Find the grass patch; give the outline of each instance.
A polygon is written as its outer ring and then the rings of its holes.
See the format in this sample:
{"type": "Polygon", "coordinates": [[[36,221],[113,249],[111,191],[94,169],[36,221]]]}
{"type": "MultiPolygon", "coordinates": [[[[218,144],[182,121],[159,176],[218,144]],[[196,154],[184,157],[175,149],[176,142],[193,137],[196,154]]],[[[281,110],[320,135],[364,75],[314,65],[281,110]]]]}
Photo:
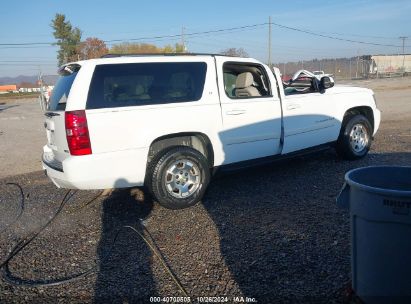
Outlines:
{"type": "Polygon", "coordinates": [[[0,94],[0,101],[3,102],[9,102],[17,99],[32,98],[38,98],[40,95],[41,94],[37,92],[34,92],[30,93],[10,93],[0,94]]]}

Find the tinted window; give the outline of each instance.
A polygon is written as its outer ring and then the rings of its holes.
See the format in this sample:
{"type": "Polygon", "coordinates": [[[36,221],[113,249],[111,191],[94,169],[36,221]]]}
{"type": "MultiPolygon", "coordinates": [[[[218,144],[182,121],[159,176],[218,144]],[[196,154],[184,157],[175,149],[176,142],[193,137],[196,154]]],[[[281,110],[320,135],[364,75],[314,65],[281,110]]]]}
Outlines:
{"type": "Polygon", "coordinates": [[[75,72],[64,76],[60,76],[52,92],[49,103],[48,108],[49,111],[63,110],[66,108],[66,104],[69,93],[74,80],[77,74],[77,72],[75,72]]]}
{"type": "Polygon", "coordinates": [[[170,103],[196,101],[201,98],[204,86],[207,65],[203,62],[195,62],[191,63],[148,63],[96,65],[89,92],[87,104],[87,109],[119,107],[141,105],[170,103]]]}

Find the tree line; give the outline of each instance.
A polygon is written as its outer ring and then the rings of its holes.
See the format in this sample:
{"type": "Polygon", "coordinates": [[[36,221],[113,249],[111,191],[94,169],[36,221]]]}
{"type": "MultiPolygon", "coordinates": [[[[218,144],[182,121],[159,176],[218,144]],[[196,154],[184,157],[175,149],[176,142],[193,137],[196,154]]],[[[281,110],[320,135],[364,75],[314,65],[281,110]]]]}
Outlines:
{"type": "MultiPolygon", "coordinates": [[[[59,48],[57,55],[58,64],[59,66],[68,62],[88,59],[97,58],[107,54],[137,54],[160,53],[184,53],[185,51],[184,45],[177,43],[174,45],[168,45],[161,47],[152,44],[144,43],[132,43],[126,42],[115,44],[109,48],[104,41],[96,37],[89,37],[82,41],[82,31],[77,27],[73,27],[64,14],[56,14],[54,19],[52,21],[53,35],[57,41],[56,44],[59,48]]],[[[230,48],[220,51],[221,54],[232,56],[248,57],[247,52],[241,48],[230,48]]]]}

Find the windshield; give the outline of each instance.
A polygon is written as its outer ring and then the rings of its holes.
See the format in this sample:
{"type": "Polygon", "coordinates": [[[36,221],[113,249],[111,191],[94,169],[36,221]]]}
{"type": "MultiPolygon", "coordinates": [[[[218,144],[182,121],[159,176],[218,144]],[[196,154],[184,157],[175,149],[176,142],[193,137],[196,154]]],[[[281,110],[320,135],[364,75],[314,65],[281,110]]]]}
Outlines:
{"type": "Polygon", "coordinates": [[[48,106],[48,111],[60,111],[65,110],[66,106],[67,99],[69,95],[71,87],[77,75],[78,71],[70,73],[62,73],[57,82],[52,92],[48,106]]]}

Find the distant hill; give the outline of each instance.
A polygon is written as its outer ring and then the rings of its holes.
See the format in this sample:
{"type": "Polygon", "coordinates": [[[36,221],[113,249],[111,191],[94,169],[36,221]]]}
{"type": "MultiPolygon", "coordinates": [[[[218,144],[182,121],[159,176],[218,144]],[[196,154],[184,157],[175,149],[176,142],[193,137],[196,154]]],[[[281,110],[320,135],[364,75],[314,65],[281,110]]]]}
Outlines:
{"type": "MultiPolygon", "coordinates": [[[[5,84],[17,84],[17,85],[21,83],[31,83],[35,84],[38,80],[38,76],[30,76],[20,75],[16,77],[0,77],[0,85],[5,84]]],[[[54,85],[57,81],[58,75],[43,75],[43,79],[46,84],[50,85],[54,85]]]]}
{"type": "Polygon", "coordinates": [[[28,76],[20,75],[16,77],[0,77],[0,84],[18,84],[23,82],[34,83],[36,82],[38,77],[36,76],[28,76]]]}

